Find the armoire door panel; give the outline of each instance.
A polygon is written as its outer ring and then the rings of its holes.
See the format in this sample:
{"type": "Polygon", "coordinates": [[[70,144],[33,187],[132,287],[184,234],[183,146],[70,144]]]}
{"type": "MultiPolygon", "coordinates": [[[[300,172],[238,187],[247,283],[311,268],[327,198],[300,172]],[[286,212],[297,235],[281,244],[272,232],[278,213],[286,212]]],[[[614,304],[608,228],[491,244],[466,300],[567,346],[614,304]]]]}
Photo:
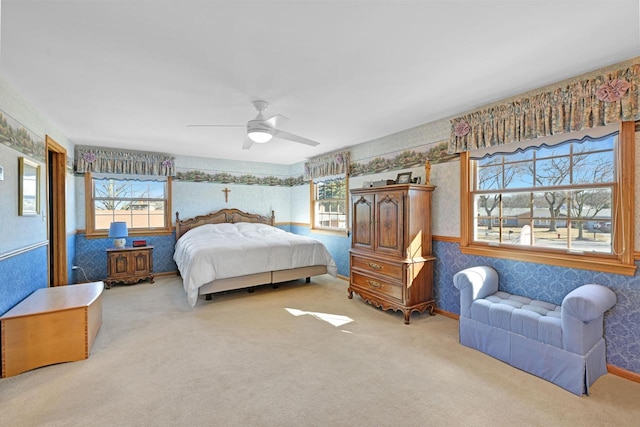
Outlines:
{"type": "Polygon", "coordinates": [[[362,195],[364,196],[353,197],[352,208],[352,214],[354,218],[354,226],[352,229],[352,245],[360,249],[373,250],[374,244],[374,222],[373,195],[362,195]]]}
{"type": "Polygon", "coordinates": [[[403,192],[389,192],[376,195],[376,210],[375,214],[377,226],[377,233],[375,243],[375,251],[381,252],[400,257],[403,256],[403,192]]]}

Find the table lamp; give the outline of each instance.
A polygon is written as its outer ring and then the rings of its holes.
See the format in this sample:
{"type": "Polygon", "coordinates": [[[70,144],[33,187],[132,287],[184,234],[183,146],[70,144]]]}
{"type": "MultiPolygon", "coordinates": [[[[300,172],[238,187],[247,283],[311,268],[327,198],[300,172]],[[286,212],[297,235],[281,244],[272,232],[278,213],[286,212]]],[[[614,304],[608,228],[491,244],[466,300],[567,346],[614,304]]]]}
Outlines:
{"type": "Polygon", "coordinates": [[[112,222],[110,225],[108,237],[115,237],[113,244],[115,248],[121,248],[125,247],[126,241],[125,237],[129,236],[128,235],[127,222],[112,222]]]}

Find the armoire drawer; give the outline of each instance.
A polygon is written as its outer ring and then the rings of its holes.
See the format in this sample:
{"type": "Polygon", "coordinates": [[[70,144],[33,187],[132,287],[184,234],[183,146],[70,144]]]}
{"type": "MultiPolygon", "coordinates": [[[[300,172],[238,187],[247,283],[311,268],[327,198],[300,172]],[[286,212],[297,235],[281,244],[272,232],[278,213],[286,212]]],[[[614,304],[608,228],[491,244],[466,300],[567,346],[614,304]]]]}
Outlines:
{"type": "Polygon", "coordinates": [[[403,301],[403,291],[401,283],[395,283],[364,275],[352,271],[351,276],[351,286],[360,288],[364,291],[372,292],[393,298],[399,301],[403,301]]]}
{"type": "Polygon", "coordinates": [[[369,258],[352,255],[351,259],[351,263],[352,268],[362,270],[366,272],[369,272],[384,276],[401,281],[403,280],[403,264],[398,262],[398,264],[374,260],[369,258]]]}

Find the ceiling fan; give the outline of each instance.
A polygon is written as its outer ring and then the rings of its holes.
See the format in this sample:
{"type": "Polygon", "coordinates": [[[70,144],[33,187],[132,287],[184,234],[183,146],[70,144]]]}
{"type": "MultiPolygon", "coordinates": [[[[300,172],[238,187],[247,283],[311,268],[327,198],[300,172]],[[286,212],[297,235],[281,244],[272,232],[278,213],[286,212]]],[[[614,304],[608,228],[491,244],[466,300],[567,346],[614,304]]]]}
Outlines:
{"type": "Polygon", "coordinates": [[[251,120],[245,125],[189,125],[186,127],[246,127],[247,131],[247,136],[243,145],[242,149],[249,149],[255,143],[265,143],[276,137],[312,146],[318,146],[318,142],[284,131],[278,128],[282,123],[286,122],[288,118],[279,114],[265,119],[264,112],[270,104],[266,101],[262,100],[257,100],[252,102],[258,113],[255,119],[251,120]]]}

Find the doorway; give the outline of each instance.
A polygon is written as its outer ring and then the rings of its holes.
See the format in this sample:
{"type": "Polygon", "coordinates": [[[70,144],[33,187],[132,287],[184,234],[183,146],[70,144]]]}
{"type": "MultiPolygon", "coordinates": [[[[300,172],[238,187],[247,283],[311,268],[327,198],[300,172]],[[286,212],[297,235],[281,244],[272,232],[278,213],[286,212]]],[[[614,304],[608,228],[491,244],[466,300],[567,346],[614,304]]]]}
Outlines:
{"type": "Polygon", "coordinates": [[[66,285],[68,281],[66,231],[66,164],[67,150],[47,135],[46,139],[47,165],[47,195],[49,251],[48,255],[49,263],[49,275],[48,281],[50,287],[66,285]]]}

